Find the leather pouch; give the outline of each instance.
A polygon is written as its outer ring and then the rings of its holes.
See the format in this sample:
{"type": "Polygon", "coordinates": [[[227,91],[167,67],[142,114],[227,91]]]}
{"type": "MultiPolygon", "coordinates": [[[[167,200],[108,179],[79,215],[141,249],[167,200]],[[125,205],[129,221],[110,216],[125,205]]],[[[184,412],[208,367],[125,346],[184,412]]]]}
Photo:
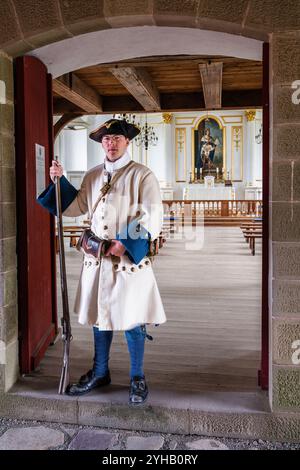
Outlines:
{"type": "Polygon", "coordinates": [[[77,250],[82,252],[86,255],[91,256],[97,259],[100,259],[108,248],[110,243],[108,240],[101,239],[94,234],[91,229],[84,229],[77,243],[76,248],[77,250]]]}

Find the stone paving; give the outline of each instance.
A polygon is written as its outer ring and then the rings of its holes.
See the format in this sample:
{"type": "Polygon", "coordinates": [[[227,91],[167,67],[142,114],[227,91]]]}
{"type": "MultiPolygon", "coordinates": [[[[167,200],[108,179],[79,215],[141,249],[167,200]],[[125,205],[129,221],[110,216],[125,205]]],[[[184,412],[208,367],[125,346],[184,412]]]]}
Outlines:
{"type": "Polygon", "coordinates": [[[80,426],[55,423],[44,423],[36,421],[27,421],[12,419],[0,419],[0,450],[118,450],[219,450],[300,450],[300,443],[274,442],[259,440],[208,437],[206,436],[165,434],[138,432],[115,429],[104,429],[87,426],[80,426]]]}

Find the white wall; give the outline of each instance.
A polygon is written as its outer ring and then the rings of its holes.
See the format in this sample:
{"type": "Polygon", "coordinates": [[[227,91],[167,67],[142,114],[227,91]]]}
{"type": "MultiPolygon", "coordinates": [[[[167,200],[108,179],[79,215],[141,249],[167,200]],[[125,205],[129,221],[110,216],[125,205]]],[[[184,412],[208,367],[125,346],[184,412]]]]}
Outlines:
{"type": "MultiPolygon", "coordinates": [[[[147,116],[148,125],[153,127],[158,139],[157,145],[149,148],[147,154],[143,147],[138,147],[135,140],[131,143],[129,150],[134,160],[148,166],[155,174],[162,186],[169,185],[174,189],[174,198],[182,199],[183,189],[189,182],[193,164],[192,146],[193,130],[199,119],[208,114],[205,112],[184,112],[180,113],[172,113],[172,124],[166,124],[161,113],[154,113],[147,116]],[[185,128],[186,136],[186,164],[185,181],[176,183],[175,131],[177,127],[185,128]]],[[[255,136],[258,132],[262,118],[262,111],[257,109],[255,121],[247,121],[245,110],[229,110],[227,111],[209,111],[209,116],[215,116],[223,124],[226,130],[225,134],[226,138],[225,145],[226,172],[231,172],[232,158],[232,143],[231,134],[232,126],[242,126],[243,132],[243,155],[241,161],[241,169],[242,181],[233,181],[236,191],[236,199],[245,199],[245,186],[250,183],[254,186],[261,186],[262,164],[262,144],[255,143],[255,136]]],[[[85,171],[103,162],[104,154],[101,144],[95,142],[88,138],[88,134],[104,122],[112,117],[112,115],[100,115],[83,117],[88,127],[86,130],[76,131],[66,130],[62,131],[55,143],[55,154],[58,154],[61,161],[67,171],[85,171]]],[[[137,115],[136,120],[143,125],[145,121],[145,115],[137,115]]]]}

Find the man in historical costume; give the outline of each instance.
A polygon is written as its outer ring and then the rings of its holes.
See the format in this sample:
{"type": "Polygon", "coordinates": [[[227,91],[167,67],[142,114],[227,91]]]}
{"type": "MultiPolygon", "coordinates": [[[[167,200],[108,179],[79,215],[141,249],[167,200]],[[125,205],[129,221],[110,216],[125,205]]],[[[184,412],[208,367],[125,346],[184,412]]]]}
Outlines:
{"type": "MultiPolygon", "coordinates": [[[[50,169],[51,180],[59,175],[62,198],[62,208],[64,216],[74,217],[94,211],[91,221],[91,228],[95,235],[110,242],[109,248],[99,260],[84,255],[74,310],[79,316],[79,323],[93,326],[95,352],[93,367],[74,384],[70,385],[67,390],[68,395],[81,395],[111,382],[108,364],[113,331],[124,329],[130,357],[130,381],[129,404],[141,404],[147,399],[148,391],[143,367],[145,338],[149,336],[146,332],[146,325],[151,324],[158,325],[167,321],[150,260],[147,256],[150,242],[158,237],[162,227],[163,213],[159,185],[155,176],[148,167],[132,161],[127,151],[128,144],[140,131],[136,126],[123,120],[111,119],[89,134],[89,138],[101,143],[106,154],[104,163],[90,170],[85,174],[80,190],[76,190],[63,175],[63,167],[54,160],[50,169]],[[112,186],[109,192],[99,200],[99,190],[111,180],[112,186]],[[118,172],[122,172],[114,185],[112,180],[118,172]],[[96,210],[94,206],[98,198],[96,210]]],[[[52,183],[38,198],[38,202],[55,215],[55,187],[52,183]]]]}

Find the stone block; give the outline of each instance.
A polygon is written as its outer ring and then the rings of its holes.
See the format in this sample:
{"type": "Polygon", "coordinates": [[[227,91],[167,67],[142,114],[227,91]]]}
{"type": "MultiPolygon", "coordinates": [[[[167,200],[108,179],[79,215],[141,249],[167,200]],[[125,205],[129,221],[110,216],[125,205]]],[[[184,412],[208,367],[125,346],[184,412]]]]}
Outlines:
{"type": "Polygon", "coordinates": [[[245,26],[265,29],[270,31],[299,30],[300,14],[300,3],[293,0],[276,0],[275,2],[272,0],[252,0],[249,5],[249,10],[245,22],[245,26]]]}
{"type": "Polygon", "coordinates": [[[137,436],[129,436],[126,441],[126,450],[158,450],[162,448],[164,443],[164,437],[162,436],[156,435],[154,436],[145,437],[137,436]]]}
{"type": "Polygon", "coordinates": [[[174,1],[154,0],[153,5],[153,17],[156,25],[161,26],[186,27],[191,27],[193,28],[198,27],[197,20],[197,13],[199,1],[174,1]]]}
{"type": "Polygon", "coordinates": [[[0,239],[5,238],[15,237],[16,235],[16,207],[14,203],[0,203],[0,239]]]}
{"type": "Polygon", "coordinates": [[[294,161],[293,170],[293,200],[296,201],[300,201],[300,161],[296,160],[298,161],[294,161]]]}
{"type": "Polygon", "coordinates": [[[15,202],[16,196],[15,191],[16,193],[16,182],[15,171],[13,168],[5,167],[1,167],[0,165],[0,203],[3,202],[3,203],[8,202],[15,202]]]}
{"type": "Polygon", "coordinates": [[[280,366],[273,366],[273,411],[300,411],[300,368],[296,366],[294,367],[285,368],[280,366]]]}
{"type": "Polygon", "coordinates": [[[2,393],[5,389],[5,366],[4,364],[0,364],[0,390],[2,393]]]}
{"type": "Polygon", "coordinates": [[[186,448],[193,450],[229,450],[229,449],[225,444],[220,441],[216,439],[200,439],[192,441],[186,443],[186,448]]]}
{"type": "Polygon", "coordinates": [[[71,442],[68,448],[70,450],[106,450],[110,448],[114,443],[117,439],[118,436],[115,434],[99,430],[91,429],[84,429],[79,432],[71,442]]]}
{"type": "Polygon", "coordinates": [[[14,112],[13,105],[11,104],[1,104],[0,102],[0,134],[8,134],[12,136],[14,132],[14,112]]]}
{"type": "Polygon", "coordinates": [[[243,437],[253,436],[255,431],[255,423],[250,419],[248,413],[208,413],[198,410],[192,410],[191,415],[191,421],[189,434],[196,434],[212,436],[221,435],[221,436],[236,437],[242,438],[243,437]]]}
{"type": "Polygon", "coordinates": [[[9,271],[16,268],[17,261],[16,254],[16,241],[15,237],[10,238],[0,239],[0,272],[4,272],[9,271]]]}
{"type": "Polygon", "coordinates": [[[274,84],[286,84],[287,86],[291,86],[292,82],[299,79],[300,75],[300,57],[299,53],[300,47],[300,32],[296,33],[291,33],[287,34],[281,33],[274,34],[273,39],[272,48],[271,48],[273,68],[273,80],[274,84]]]}
{"type": "Polygon", "coordinates": [[[16,338],[5,345],[5,378],[4,391],[7,392],[15,383],[18,379],[19,375],[19,356],[18,349],[19,343],[18,338],[16,338]]]}
{"type": "Polygon", "coordinates": [[[152,3],[146,0],[139,0],[137,1],[131,0],[125,3],[121,0],[105,0],[104,5],[104,13],[106,22],[113,28],[132,27],[137,26],[154,25],[154,20],[152,12],[152,3]]]}
{"type": "MultiPolygon", "coordinates": [[[[143,430],[154,432],[167,432],[181,434],[189,432],[189,421],[188,410],[165,408],[157,406],[153,407],[151,405],[147,405],[140,408],[133,408],[126,405],[115,403],[100,403],[95,410],[95,403],[84,400],[78,399],[78,423],[84,425],[119,428],[133,430],[139,429],[141,419],[143,422],[143,430]]],[[[125,399],[127,401],[127,393],[125,399]]]]}
{"type": "Polygon", "coordinates": [[[282,160],[287,159],[300,159],[300,125],[290,124],[288,125],[274,126],[273,152],[274,159],[282,160]]]}
{"type": "Polygon", "coordinates": [[[272,169],[272,201],[290,201],[292,193],[292,167],[291,162],[287,161],[274,161],[272,169]]]}
{"type": "Polygon", "coordinates": [[[59,430],[51,429],[50,427],[42,426],[32,426],[30,427],[13,427],[5,431],[0,437],[0,450],[46,450],[55,448],[64,444],[64,434],[59,430]]]}
{"type": "Polygon", "coordinates": [[[12,136],[8,136],[0,135],[0,166],[3,166],[13,168],[15,167],[15,151],[14,140],[12,136]]]}
{"type": "MultiPolygon", "coordinates": [[[[291,85],[285,86],[281,86],[279,85],[274,87],[273,92],[274,99],[273,100],[274,109],[273,114],[273,119],[274,123],[291,123],[300,121],[300,104],[294,104],[292,100],[292,96],[296,89],[292,89],[291,85]]],[[[299,95],[297,91],[297,98],[299,95]]],[[[299,81],[300,79],[300,73],[299,75],[299,81]]]]}
{"type": "Polygon", "coordinates": [[[298,361],[298,354],[297,350],[300,350],[300,321],[287,321],[289,320],[283,321],[275,319],[273,326],[273,353],[274,363],[282,365],[298,365],[294,363],[298,361]],[[299,346],[297,347],[293,346],[294,341],[299,341],[299,346]]]}
{"type": "Polygon", "coordinates": [[[152,2],[149,0],[128,0],[124,2],[124,0],[104,0],[103,10],[105,17],[113,17],[139,15],[143,15],[152,14],[152,2]]]}
{"type": "Polygon", "coordinates": [[[5,307],[0,307],[0,340],[7,344],[17,338],[18,334],[18,314],[16,305],[13,305],[5,307]]]}
{"type": "Polygon", "coordinates": [[[17,275],[16,270],[12,270],[5,273],[0,273],[0,307],[9,305],[16,304],[17,296],[17,275]]]}
{"type": "Polygon", "coordinates": [[[12,60],[5,56],[0,54],[0,80],[4,82],[5,86],[5,97],[3,97],[1,93],[0,100],[3,104],[8,101],[13,102],[13,65],[12,60]]]}
{"type": "Polygon", "coordinates": [[[104,14],[103,10],[104,6],[104,0],[91,0],[85,3],[84,9],[82,8],[82,4],[76,0],[59,0],[64,24],[71,33],[75,35],[108,28],[110,27],[104,18],[104,14]]]}
{"type": "Polygon", "coordinates": [[[1,49],[3,44],[15,40],[21,39],[21,33],[14,10],[11,0],[1,0],[0,5],[0,16],[1,20],[0,23],[0,43],[1,49]],[[5,21],[2,20],[5,18],[5,21]]]}
{"type": "Polygon", "coordinates": [[[57,395],[57,383],[55,393],[49,397],[45,391],[45,383],[40,393],[36,393],[37,386],[32,390],[29,389],[25,394],[20,393],[20,394],[14,392],[14,388],[12,392],[4,394],[0,394],[0,415],[3,417],[7,417],[15,419],[23,419],[56,422],[62,423],[77,424],[77,401],[73,398],[57,395]]]}
{"type": "Polygon", "coordinates": [[[54,29],[45,31],[29,37],[27,39],[28,43],[30,43],[34,48],[38,48],[46,45],[72,37],[72,34],[63,27],[59,27],[54,29]]]}
{"type": "Polygon", "coordinates": [[[300,226],[299,222],[300,212],[300,203],[296,202],[295,203],[281,202],[272,202],[272,240],[275,241],[296,242],[300,241],[300,226]]]}
{"type": "Polygon", "coordinates": [[[75,36],[78,35],[87,33],[111,28],[111,25],[103,18],[90,18],[92,19],[80,20],[76,22],[66,24],[66,28],[69,32],[75,36]]]}
{"type": "Polygon", "coordinates": [[[300,243],[281,243],[276,242],[272,244],[273,262],[273,275],[276,279],[280,278],[291,279],[300,279],[300,243]]]}
{"type": "Polygon", "coordinates": [[[272,285],[273,289],[273,300],[272,311],[273,315],[298,316],[300,317],[300,281],[293,281],[275,280],[272,285]]]}
{"type": "Polygon", "coordinates": [[[2,46],[3,51],[10,56],[14,58],[20,56],[24,55],[34,49],[35,48],[26,41],[22,39],[23,40],[15,41],[11,41],[2,46]]]}
{"type": "MultiPolygon", "coordinates": [[[[215,20],[219,20],[230,23],[235,23],[242,24],[246,11],[248,4],[248,0],[242,0],[238,1],[234,0],[220,0],[212,2],[209,0],[204,0],[199,2],[198,13],[197,11],[198,18],[211,18],[215,20]]],[[[179,6],[180,1],[177,2],[179,6]]]]}
{"type": "Polygon", "coordinates": [[[45,31],[57,28],[62,26],[62,24],[59,12],[59,8],[56,0],[49,0],[46,2],[43,0],[18,0],[15,4],[15,8],[17,13],[20,26],[25,37],[32,36],[41,31],[45,31]]]}
{"type": "Polygon", "coordinates": [[[90,0],[84,4],[84,9],[82,3],[77,0],[59,0],[60,8],[62,15],[64,24],[74,23],[75,22],[85,20],[88,18],[100,17],[104,18],[103,8],[104,4],[104,0],[90,0]]]}

